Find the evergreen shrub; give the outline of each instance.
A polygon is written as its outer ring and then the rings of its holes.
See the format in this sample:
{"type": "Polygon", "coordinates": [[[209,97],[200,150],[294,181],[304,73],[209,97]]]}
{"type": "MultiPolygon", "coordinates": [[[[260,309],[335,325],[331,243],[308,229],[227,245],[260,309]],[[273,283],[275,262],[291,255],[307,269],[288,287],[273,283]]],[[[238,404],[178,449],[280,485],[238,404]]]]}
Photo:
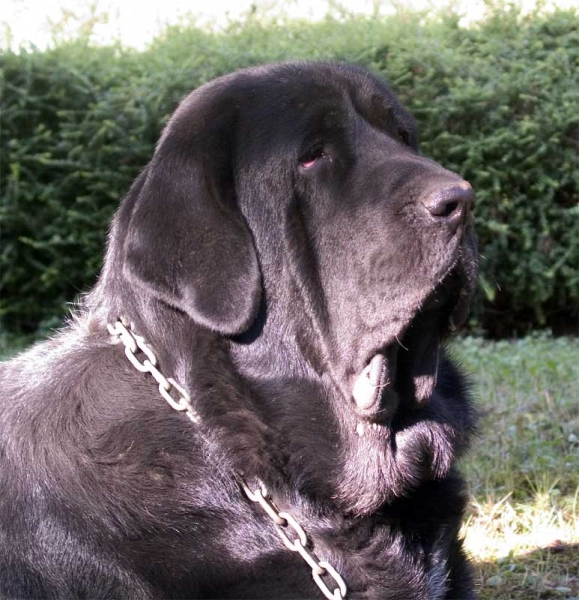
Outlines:
{"type": "Polygon", "coordinates": [[[248,21],[230,24],[226,31],[210,33],[192,25],[168,28],[145,51],[91,46],[81,39],[44,51],[5,52],[0,56],[2,104],[0,128],[0,317],[2,326],[13,333],[42,332],[60,322],[68,303],[94,283],[99,270],[109,219],[134,178],[147,163],[165,121],[185,94],[209,79],[244,66],[291,59],[331,59],[362,64],[386,79],[418,120],[423,152],[471,181],[477,192],[476,220],[482,258],[481,289],[470,326],[498,336],[577,319],[579,291],[579,14],[573,10],[523,16],[511,8],[498,8],[482,23],[464,29],[454,14],[426,18],[414,13],[401,13],[385,19],[352,18],[330,19],[320,23],[248,21]]]}

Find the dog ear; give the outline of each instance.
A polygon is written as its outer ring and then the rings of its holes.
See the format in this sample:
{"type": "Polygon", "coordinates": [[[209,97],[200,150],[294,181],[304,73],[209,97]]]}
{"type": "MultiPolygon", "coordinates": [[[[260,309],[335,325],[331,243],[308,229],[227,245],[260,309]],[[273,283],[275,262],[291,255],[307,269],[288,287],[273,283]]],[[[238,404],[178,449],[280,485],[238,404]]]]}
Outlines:
{"type": "Polygon", "coordinates": [[[196,322],[223,335],[236,335],[249,328],[258,310],[261,296],[261,276],[252,237],[236,201],[232,152],[234,145],[234,116],[228,108],[207,101],[206,95],[195,92],[183,103],[169,123],[160,141],[133,209],[125,242],[123,270],[129,281],[143,288],[168,304],[185,312],[196,322]]]}

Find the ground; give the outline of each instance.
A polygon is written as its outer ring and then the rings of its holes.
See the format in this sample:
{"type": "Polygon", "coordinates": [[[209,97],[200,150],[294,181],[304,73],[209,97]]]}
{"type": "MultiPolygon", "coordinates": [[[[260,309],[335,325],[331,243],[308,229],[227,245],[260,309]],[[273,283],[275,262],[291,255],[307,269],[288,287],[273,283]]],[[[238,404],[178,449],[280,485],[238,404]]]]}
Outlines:
{"type": "Polygon", "coordinates": [[[463,463],[463,470],[470,484],[471,498],[469,514],[463,530],[468,548],[477,566],[480,600],[528,600],[552,598],[579,598],[579,340],[568,338],[529,337],[518,341],[487,342],[477,338],[466,338],[452,344],[453,353],[472,375],[476,396],[481,413],[480,433],[471,453],[463,463]]]}

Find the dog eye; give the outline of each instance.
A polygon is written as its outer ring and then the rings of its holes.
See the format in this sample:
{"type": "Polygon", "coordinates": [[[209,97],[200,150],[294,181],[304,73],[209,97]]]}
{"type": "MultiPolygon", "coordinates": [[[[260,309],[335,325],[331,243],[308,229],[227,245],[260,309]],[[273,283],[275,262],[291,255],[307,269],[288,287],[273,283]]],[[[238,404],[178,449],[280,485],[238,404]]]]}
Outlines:
{"type": "Polygon", "coordinates": [[[411,146],[410,134],[407,130],[399,128],[398,133],[402,142],[406,145],[411,146]]]}
{"type": "Polygon", "coordinates": [[[300,166],[305,169],[308,169],[314,166],[318,160],[326,156],[322,142],[318,142],[307,151],[306,153],[302,155],[299,161],[300,166]]]}

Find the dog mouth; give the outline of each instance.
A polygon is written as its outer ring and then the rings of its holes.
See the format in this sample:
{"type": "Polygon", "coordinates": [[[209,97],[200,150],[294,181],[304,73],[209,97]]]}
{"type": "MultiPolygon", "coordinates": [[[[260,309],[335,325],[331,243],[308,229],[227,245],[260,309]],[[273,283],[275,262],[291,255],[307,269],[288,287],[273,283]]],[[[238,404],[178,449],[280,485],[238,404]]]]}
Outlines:
{"type": "Polygon", "coordinates": [[[451,270],[418,310],[406,327],[401,330],[394,340],[376,351],[371,352],[367,359],[366,366],[354,381],[352,393],[359,419],[356,431],[359,435],[380,432],[381,428],[389,424],[401,406],[412,410],[418,408],[429,400],[436,386],[441,344],[465,319],[470,298],[470,292],[461,269],[457,267],[451,270]]]}

